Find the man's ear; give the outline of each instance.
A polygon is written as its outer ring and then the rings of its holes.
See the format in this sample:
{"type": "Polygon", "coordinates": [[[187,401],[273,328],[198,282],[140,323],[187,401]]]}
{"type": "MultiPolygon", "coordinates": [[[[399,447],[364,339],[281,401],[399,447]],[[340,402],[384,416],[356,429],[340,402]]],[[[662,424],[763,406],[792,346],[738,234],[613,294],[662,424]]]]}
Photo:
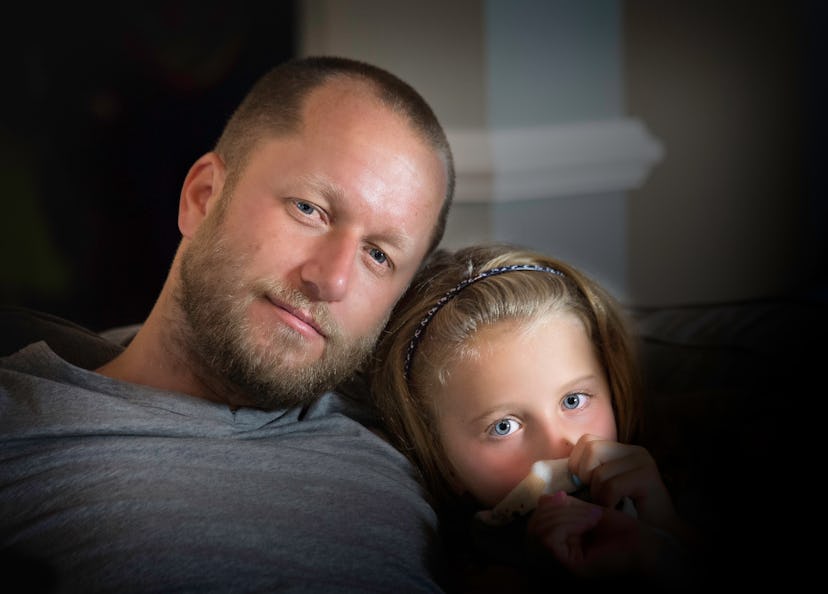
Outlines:
{"type": "Polygon", "coordinates": [[[226,171],[223,161],[215,152],[208,152],[196,161],[191,167],[184,181],[180,196],[178,224],[183,237],[191,238],[212,206],[218,199],[221,194],[226,171]]]}

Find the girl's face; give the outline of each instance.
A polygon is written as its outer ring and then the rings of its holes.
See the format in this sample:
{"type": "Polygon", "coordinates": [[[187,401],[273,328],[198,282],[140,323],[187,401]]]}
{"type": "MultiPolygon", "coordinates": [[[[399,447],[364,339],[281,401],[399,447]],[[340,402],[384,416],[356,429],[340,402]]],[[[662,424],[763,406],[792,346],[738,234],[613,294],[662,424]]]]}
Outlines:
{"type": "Polygon", "coordinates": [[[455,471],[455,484],[460,491],[468,491],[482,506],[493,507],[527,475],[534,461],[568,457],[578,438],[585,433],[616,441],[616,427],[608,381],[581,321],[572,314],[558,313],[529,324],[502,323],[479,331],[471,343],[478,356],[456,361],[450,366],[448,383],[435,391],[435,403],[439,435],[455,471]]]}

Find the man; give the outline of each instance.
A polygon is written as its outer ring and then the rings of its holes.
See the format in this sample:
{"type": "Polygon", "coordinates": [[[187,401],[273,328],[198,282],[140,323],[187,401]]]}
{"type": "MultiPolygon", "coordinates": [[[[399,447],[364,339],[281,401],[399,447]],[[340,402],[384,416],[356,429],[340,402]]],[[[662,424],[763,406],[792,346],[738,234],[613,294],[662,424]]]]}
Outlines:
{"type": "Polygon", "coordinates": [[[178,217],[182,240],[156,305],[123,352],[92,371],[57,356],[43,341],[31,345],[0,362],[0,536],[5,558],[47,573],[53,591],[436,591],[431,556],[437,521],[404,457],[360,423],[367,414],[330,390],[363,364],[393,307],[427,254],[440,242],[453,192],[455,170],[445,134],[425,101],[409,86],[383,70],[352,60],[325,57],[299,59],[280,65],[260,79],[230,119],[215,149],[194,162],[183,183],[178,217]]]}

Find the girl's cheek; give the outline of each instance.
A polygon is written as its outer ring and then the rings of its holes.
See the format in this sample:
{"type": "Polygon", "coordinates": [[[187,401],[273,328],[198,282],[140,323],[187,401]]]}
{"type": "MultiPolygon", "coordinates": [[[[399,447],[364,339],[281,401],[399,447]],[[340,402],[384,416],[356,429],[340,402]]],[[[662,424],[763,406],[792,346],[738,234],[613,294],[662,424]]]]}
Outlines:
{"type": "Polygon", "coordinates": [[[500,458],[496,456],[480,456],[475,457],[473,462],[474,468],[468,480],[468,491],[482,504],[488,507],[492,507],[498,503],[524,478],[531,468],[532,460],[517,459],[513,456],[506,458],[500,458]]]}

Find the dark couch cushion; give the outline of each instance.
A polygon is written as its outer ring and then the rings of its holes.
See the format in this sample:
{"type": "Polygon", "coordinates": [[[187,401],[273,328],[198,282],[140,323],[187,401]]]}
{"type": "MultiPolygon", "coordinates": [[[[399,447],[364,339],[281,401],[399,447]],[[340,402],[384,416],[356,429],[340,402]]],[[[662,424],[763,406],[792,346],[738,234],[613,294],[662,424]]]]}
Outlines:
{"type": "Polygon", "coordinates": [[[791,381],[790,372],[809,372],[804,363],[816,360],[828,325],[826,303],[814,300],[778,300],[757,301],[638,310],[633,312],[637,332],[641,340],[642,357],[650,386],[657,391],[681,391],[750,385],[765,386],[768,382],[791,381]]]}
{"type": "MultiPolygon", "coordinates": [[[[735,534],[755,532],[757,519],[764,517],[765,499],[774,488],[784,487],[779,478],[799,476],[795,466],[800,458],[791,450],[802,445],[803,411],[811,410],[821,379],[828,325],[828,310],[824,301],[805,299],[779,299],[735,303],[652,309],[632,311],[639,339],[646,386],[643,443],[653,453],[683,515],[711,534],[713,542],[733,540],[735,534]]],[[[764,528],[770,535],[779,529],[768,523],[764,528]]],[[[755,545],[738,538],[735,542],[748,548],[755,545]]]]}
{"type": "Polygon", "coordinates": [[[55,353],[74,365],[87,369],[94,369],[109,361],[123,350],[123,346],[107,338],[84,327],[60,317],[27,308],[14,306],[1,306],[0,311],[0,356],[11,354],[34,342],[45,340],[55,353]]]}

